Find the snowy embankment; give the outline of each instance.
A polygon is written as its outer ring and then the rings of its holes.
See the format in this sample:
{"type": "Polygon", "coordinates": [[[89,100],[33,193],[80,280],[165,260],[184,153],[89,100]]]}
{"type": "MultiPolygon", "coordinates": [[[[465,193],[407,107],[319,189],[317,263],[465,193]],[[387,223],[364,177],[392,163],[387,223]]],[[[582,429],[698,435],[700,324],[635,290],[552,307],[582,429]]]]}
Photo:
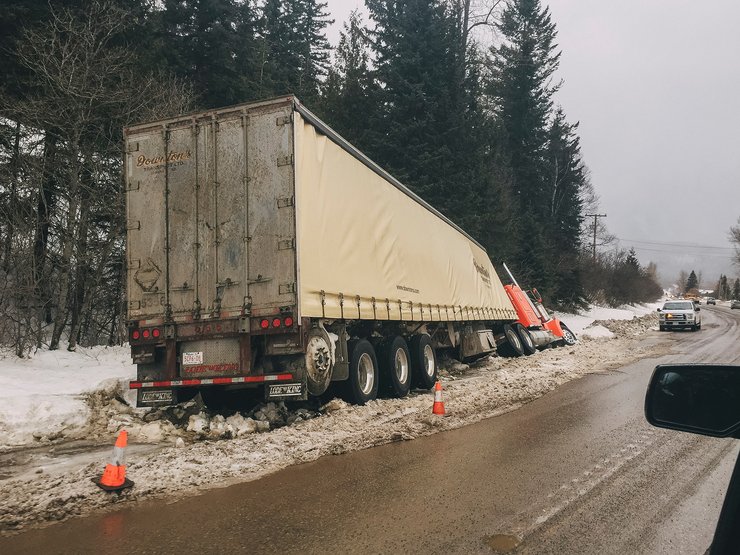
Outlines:
{"type": "Polygon", "coordinates": [[[291,465],[315,460],[321,456],[358,450],[395,441],[408,440],[459,427],[513,410],[572,379],[623,365],[634,359],[660,354],[653,343],[641,343],[640,338],[655,325],[655,315],[616,323],[611,313],[611,320],[603,323],[616,335],[610,339],[584,339],[573,347],[546,350],[533,356],[514,359],[488,358],[471,366],[444,360],[441,371],[447,417],[431,415],[432,393],[416,392],[404,399],[379,399],[359,408],[334,399],[318,411],[303,409],[289,411],[281,404],[271,404],[251,413],[226,417],[202,412],[196,404],[153,411],[130,408],[110,394],[88,395],[90,413],[95,420],[72,432],[72,426],[65,432],[79,434],[81,429],[110,443],[118,428],[132,430],[131,441],[160,441],[163,446],[152,452],[138,452],[128,457],[128,474],[137,484],[119,497],[102,493],[89,479],[99,475],[108,458],[108,452],[96,463],[87,461],[63,472],[39,467],[34,475],[3,480],[4,495],[0,499],[0,531],[12,531],[34,523],[61,519],[152,496],[189,496],[202,489],[237,481],[248,481],[291,465]]]}
{"type": "Polygon", "coordinates": [[[613,338],[615,333],[599,322],[612,321],[626,321],[656,313],[657,308],[662,307],[662,302],[634,305],[626,305],[619,308],[610,308],[594,306],[578,314],[555,313],[557,317],[561,319],[578,337],[603,338],[613,338]]]}
{"type": "Polygon", "coordinates": [[[55,440],[84,438],[92,418],[96,415],[92,409],[92,396],[110,396],[119,389],[120,384],[136,378],[136,367],[131,363],[129,347],[112,347],[78,348],[76,352],[69,352],[63,347],[57,351],[40,350],[29,359],[20,359],[8,353],[0,353],[0,451],[12,447],[50,442],[55,440]]]}

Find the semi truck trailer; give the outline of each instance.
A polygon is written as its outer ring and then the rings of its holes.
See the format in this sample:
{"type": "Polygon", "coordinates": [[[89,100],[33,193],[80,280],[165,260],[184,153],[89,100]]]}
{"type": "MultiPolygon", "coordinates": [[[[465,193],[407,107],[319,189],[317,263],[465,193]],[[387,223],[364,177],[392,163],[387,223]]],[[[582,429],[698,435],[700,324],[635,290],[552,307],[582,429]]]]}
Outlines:
{"type": "Polygon", "coordinates": [[[291,95],[132,126],[124,129],[127,224],[127,319],[132,358],[137,367],[137,379],[131,382],[140,406],[170,405],[193,398],[198,392],[208,407],[218,409],[251,396],[269,400],[303,400],[324,395],[331,385],[353,403],[362,404],[380,396],[404,397],[411,388],[431,388],[437,379],[437,350],[450,348],[461,361],[488,355],[507,343],[518,315],[486,252],[471,236],[346,141],[291,95]]]}

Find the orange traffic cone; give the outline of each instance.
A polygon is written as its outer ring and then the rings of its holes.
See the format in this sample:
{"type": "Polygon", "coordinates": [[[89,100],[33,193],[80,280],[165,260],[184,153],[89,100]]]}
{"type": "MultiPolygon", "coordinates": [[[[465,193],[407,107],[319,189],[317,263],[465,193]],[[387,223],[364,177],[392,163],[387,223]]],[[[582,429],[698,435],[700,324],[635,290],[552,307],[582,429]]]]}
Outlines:
{"type": "Polygon", "coordinates": [[[433,407],[432,414],[443,415],[445,414],[445,409],[444,404],[442,400],[442,389],[441,382],[437,381],[434,388],[435,394],[433,407]]]}
{"type": "Polygon", "coordinates": [[[119,434],[114,447],[111,463],[106,466],[101,478],[97,480],[92,479],[100,488],[106,491],[119,491],[134,485],[134,483],[125,476],[126,472],[124,462],[124,451],[127,445],[127,432],[123,429],[119,434]]]}

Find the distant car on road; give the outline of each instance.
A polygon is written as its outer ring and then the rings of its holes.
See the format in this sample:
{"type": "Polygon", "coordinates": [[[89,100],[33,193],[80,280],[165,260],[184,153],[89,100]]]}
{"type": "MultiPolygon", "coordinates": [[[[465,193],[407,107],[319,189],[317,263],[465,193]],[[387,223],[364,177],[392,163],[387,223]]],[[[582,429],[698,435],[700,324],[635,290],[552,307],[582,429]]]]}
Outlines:
{"type": "Polygon", "coordinates": [[[711,297],[707,297],[706,302],[707,305],[715,305],[716,307],[716,302],[715,298],[711,297]]]}
{"type": "MultiPolygon", "coordinates": [[[[688,328],[694,331],[701,329],[701,321],[700,308],[691,300],[673,300],[665,302],[662,308],[656,309],[659,313],[659,327],[660,331],[665,331],[669,329],[682,328],[688,328]]],[[[740,303],[737,307],[740,308],[740,303]]]]}
{"type": "Polygon", "coordinates": [[[736,308],[740,309],[740,301],[738,300],[732,300],[730,306],[731,309],[735,309],[736,308]]]}

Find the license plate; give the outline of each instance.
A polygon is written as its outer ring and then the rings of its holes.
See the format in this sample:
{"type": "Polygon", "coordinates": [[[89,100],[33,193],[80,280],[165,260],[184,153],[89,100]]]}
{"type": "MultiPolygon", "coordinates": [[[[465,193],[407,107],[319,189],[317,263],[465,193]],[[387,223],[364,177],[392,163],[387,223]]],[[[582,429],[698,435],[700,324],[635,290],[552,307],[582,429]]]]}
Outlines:
{"type": "Polygon", "coordinates": [[[157,391],[143,391],[141,395],[141,401],[145,403],[173,403],[173,390],[159,390],[157,391]]]}
{"type": "Polygon", "coordinates": [[[284,398],[290,398],[297,397],[299,398],[303,396],[302,383],[287,383],[285,384],[272,384],[268,385],[267,397],[271,399],[277,397],[284,398]]]}
{"type": "Polygon", "coordinates": [[[203,364],[203,352],[184,352],[183,356],[182,365],[194,365],[203,364]]]}

